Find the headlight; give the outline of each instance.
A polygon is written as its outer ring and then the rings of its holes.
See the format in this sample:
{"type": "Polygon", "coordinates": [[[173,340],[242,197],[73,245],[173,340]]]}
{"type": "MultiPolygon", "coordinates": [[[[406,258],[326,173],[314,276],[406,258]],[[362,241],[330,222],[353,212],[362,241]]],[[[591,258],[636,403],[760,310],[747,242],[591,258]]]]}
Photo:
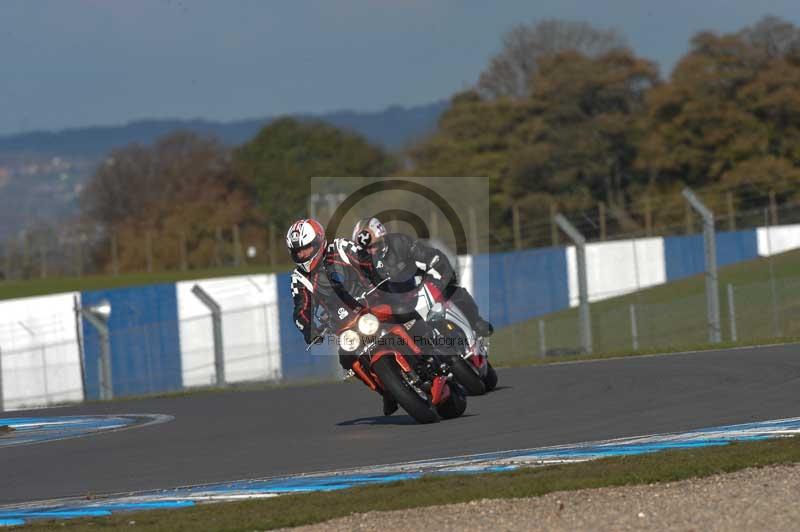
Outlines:
{"type": "Polygon", "coordinates": [[[361,341],[359,334],[355,330],[349,329],[340,334],[339,339],[339,344],[341,348],[345,351],[350,352],[354,351],[360,346],[361,341]]]}
{"type": "Polygon", "coordinates": [[[359,318],[357,326],[360,333],[367,336],[371,336],[375,334],[378,330],[380,323],[376,316],[372,314],[368,313],[363,315],[359,318]]]}

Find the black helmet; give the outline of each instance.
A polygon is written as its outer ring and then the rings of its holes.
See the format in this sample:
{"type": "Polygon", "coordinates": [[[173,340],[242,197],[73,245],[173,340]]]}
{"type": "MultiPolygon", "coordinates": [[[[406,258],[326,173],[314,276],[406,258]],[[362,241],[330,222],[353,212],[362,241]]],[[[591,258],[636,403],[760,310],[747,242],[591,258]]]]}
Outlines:
{"type": "Polygon", "coordinates": [[[352,239],[357,245],[375,258],[382,259],[385,255],[388,248],[388,244],[386,240],[387,231],[384,225],[375,217],[363,218],[357,222],[353,230],[352,239]]]}

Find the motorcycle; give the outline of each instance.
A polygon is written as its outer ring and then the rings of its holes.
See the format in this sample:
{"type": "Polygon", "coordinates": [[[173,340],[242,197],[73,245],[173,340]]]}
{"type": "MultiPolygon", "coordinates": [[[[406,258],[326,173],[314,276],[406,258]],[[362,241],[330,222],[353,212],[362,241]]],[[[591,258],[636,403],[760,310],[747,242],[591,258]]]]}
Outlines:
{"type": "Polygon", "coordinates": [[[489,345],[485,338],[476,335],[464,313],[451,301],[444,296],[434,283],[427,281],[420,286],[417,296],[416,312],[431,325],[438,336],[437,341],[459,352],[459,356],[450,356],[448,362],[456,379],[467,391],[470,395],[481,395],[495,388],[498,380],[497,374],[489,361],[489,345]]]}
{"type": "MultiPolygon", "coordinates": [[[[392,323],[393,309],[389,304],[378,304],[371,307],[365,306],[358,310],[340,307],[335,314],[329,317],[326,332],[333,332],[342,351],[352,354],[356,359],[350,372],[375,392],[392,396],[403,409],[419,423],[431,423],[439,420],[459,417],[466,409],[466,396],[460,385],[455,381],[448,365],[419,345],[407,331],[414,323],[392,323]]],[[[361,295],[357,300],[363,303],[379,285],[361,295]]]]}

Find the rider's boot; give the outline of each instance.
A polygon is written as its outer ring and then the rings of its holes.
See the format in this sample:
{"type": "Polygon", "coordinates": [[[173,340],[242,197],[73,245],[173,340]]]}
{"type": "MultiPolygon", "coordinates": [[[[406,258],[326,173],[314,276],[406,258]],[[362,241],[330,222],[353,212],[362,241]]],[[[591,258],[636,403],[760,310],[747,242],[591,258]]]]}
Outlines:
{"type": "Polygon", "coordinates": [[[473,323],[473,328],[475,332],[478,336],[484,337],[488,337],[492,335],[494,331],[492,324],[480,317],[473,323]]]}

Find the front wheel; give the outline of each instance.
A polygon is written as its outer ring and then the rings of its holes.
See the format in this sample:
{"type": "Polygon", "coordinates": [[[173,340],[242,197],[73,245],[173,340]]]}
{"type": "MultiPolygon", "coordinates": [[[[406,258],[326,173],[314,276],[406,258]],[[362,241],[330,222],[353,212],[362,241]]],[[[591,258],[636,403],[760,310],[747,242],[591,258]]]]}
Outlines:
{"type": "Polygon", "coordinates": [[[392,395],[401,407],[419,423],[430,423],[438,421],[437,412],[430,406],[429,402],[424,399],[406,382],[401,369],[394,358],[390,356],[383,356],[373,364],[372,369],[378,376],[384,388],[384,392],[392,395]]]}
{"type": "Polygon", "coordinates": [[[467,403],[467,399],[463,389],[459,384],[453,382],[449,382],[450,395],[446,401],[438,406],[437,410],[440,416],[445,419],[451,419],[456,418],[462,415],[466,409],[467,403]]]}
{"type": "Polygon", "coordinates": [[[465,389],[469,395],[483,395],[486,391],[486,386],[481,378],[473,368],[471,362],[459,356],[451,356],[448,360],[452,372],[455,378],[465,389]]]}
{"type": "Polygon", "coordinates": [[[485,386],[487,392],[494,390],[496,386],[498,381],[498,377],[495,369],[487,361],[487,372],[486,376],[484,380],[485,386]]]}

